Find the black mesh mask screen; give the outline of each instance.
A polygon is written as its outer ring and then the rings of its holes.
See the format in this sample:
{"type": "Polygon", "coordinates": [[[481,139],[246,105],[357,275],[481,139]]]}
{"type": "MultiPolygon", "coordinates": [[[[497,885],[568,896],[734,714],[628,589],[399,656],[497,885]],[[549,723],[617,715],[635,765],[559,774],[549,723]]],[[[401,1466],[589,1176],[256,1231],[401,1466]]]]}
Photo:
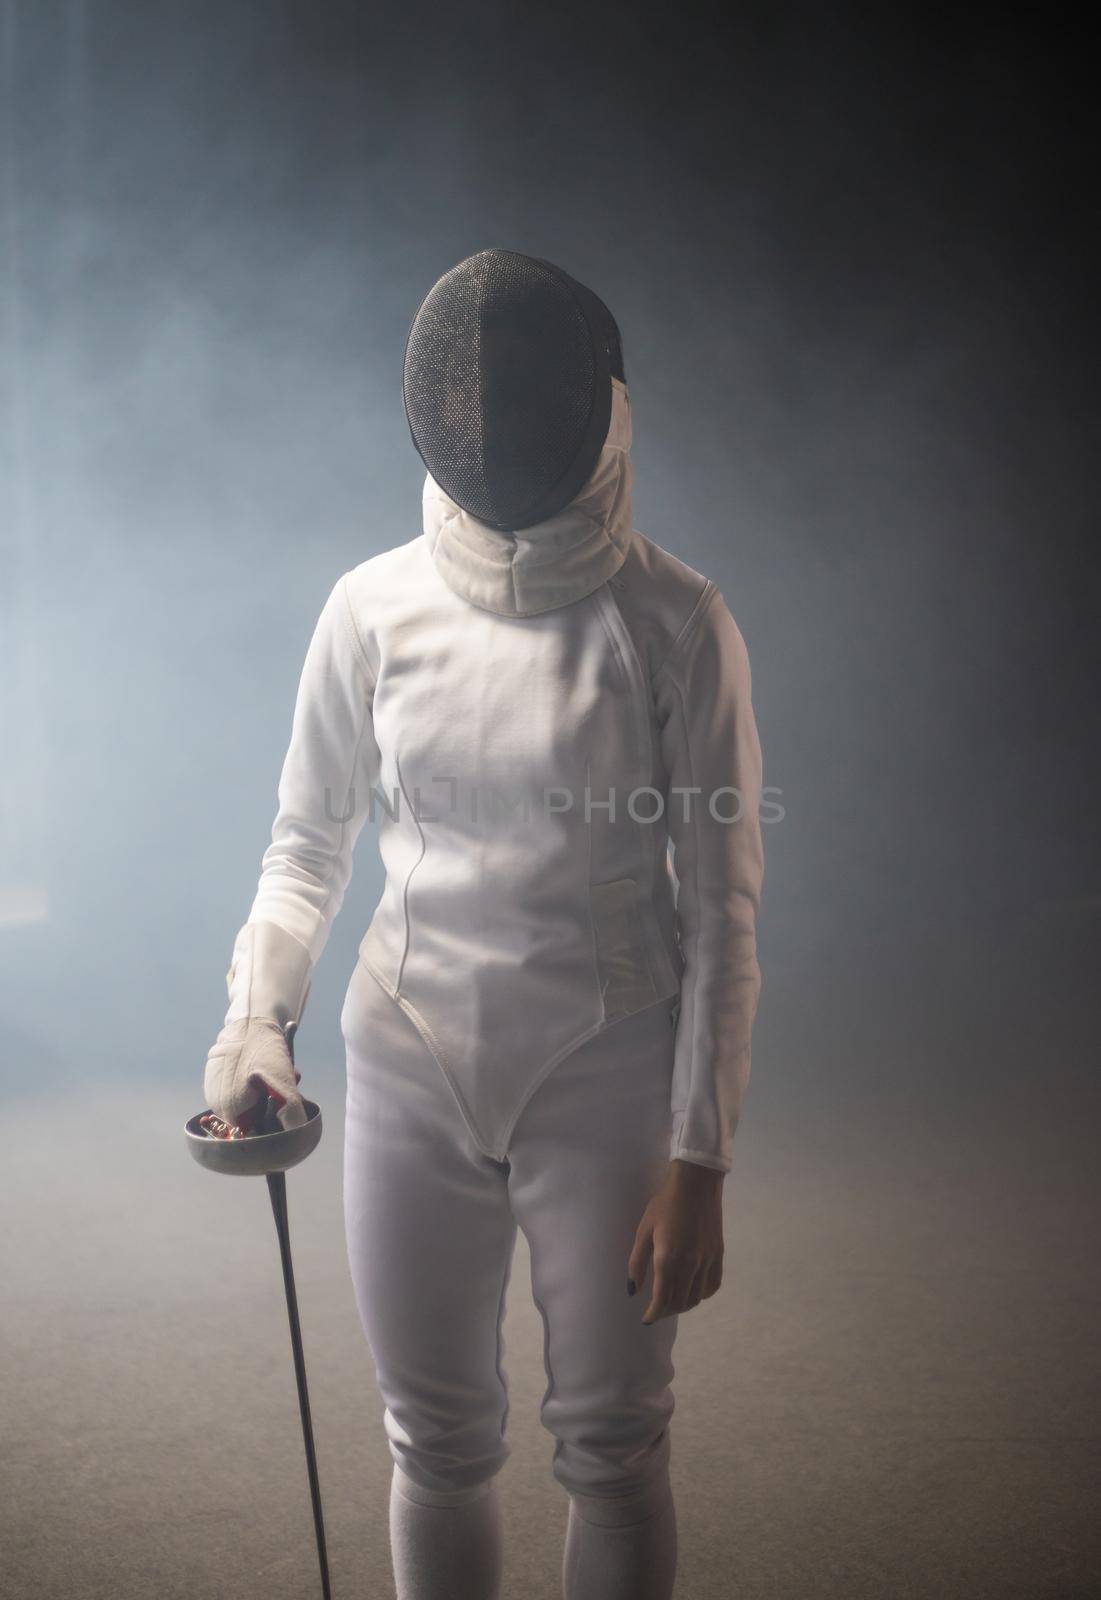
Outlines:
{"type": "Polygon", "coordinates": [[[611,373],[622,378],[622,355],[614,320],[598,298],[551,263],[505,250],[484,250],[462,262],[436,282],[416,314],[407,340],[404,368],[405,406],[413,441],[429,473],[451,498],[477,519],[501,530],[520,529],[544,520],[572,501],[592,472],[606,438],[611,411],[611,373]]]}

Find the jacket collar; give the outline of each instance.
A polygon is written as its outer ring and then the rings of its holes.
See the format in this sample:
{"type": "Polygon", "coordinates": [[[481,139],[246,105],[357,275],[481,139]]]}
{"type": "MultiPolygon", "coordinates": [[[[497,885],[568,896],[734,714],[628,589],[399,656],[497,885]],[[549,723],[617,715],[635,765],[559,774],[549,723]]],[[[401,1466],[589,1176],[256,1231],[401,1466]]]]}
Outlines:
{"type": "Polygon", "coordinates": [[[571,603],[593,592],[618,571],[626,557],[632,530],[631,492],[633,473],[630,450],[632,440],[630,398],[625,385],[613,378],[612,414],[607,439],[592,475],[572,503],[549,519],[514,533],[500,532],[475,519],[452,500],[429,475],[423,489],[423,524],[425,537],[438,572],[452,590],[479,608],[514,617],[530,616],[571,603]]]}

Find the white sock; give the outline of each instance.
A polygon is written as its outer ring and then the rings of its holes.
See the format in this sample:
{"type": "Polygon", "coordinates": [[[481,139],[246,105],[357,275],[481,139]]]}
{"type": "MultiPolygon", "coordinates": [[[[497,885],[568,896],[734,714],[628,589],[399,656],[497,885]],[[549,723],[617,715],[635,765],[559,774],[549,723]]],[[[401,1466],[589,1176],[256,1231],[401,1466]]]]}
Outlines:
{"type": "Polygon", "coordinates": [[[674,1500],[667,1479],[640,1501],[630,1502],[571,1496],[563,1563],[563,1600],[669,1600],[673,1593],[677,1556],[677,1534],[674,1500]]]}
{"type": "Polygon", "coordinates": [[[390,1536],[397,1600],[499,1600],[502,1574],[502,1535],[496,1483],[493,1479],[470,1490],[441,1496],[422,1489],[395,1467],[390,1493],[390,1536]]]}

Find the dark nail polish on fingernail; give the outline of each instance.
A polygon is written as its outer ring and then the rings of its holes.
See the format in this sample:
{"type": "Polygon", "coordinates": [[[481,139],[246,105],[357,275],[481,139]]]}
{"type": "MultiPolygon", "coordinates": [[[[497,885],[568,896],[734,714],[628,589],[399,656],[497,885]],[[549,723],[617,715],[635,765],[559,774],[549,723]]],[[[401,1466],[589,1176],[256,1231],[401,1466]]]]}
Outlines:
{"type": "Polygon", "coordinates": [[[629,1296],[635,1295],[637,1286],[632,1278],[627,1279],[627,1292],[629,1296]]]}

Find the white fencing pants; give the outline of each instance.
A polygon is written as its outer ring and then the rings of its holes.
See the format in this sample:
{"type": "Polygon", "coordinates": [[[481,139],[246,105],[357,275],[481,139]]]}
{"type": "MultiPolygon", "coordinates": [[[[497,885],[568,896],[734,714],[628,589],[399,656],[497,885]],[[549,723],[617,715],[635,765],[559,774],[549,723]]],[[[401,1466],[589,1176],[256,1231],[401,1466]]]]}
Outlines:
{"type": "MultiPolygon", "coordinates": [[[[508,1395],[501,1330],[517,1225],[530,1245],[533,1296],[543,1319],[547,1381],[540,1418],[555,1440],[552,1469],[591,1542],[609,1529],[601,1562],[629,1527],[662,1526],[665,1550],[675,1535],[668,1479],[675,1315],[643,1326],[646,1295],[627,1296],[627,1265],[638,1222],[667,1171],[673,1043],[669,1000],[617,1021],[560,1062],[536,1090],[518,1120],[505,1161],[496,1161],[477,1150],[440,1068],[412,1022],[359,963],[349,986],[342,1015],[348,1072],[344,1188],[348,1255],[354,1291],[385,1407],[384,1423],[396,1470],[391,1526],[425,1528],[411,1508],[476,1506],[486,1528],[496,1527],[492,1480],[507,1458],[508,1395]]],[[[574,1537],[567,1595],[586,1596],[584,1538],[574,1537]]],[[[428,1600],[435,1593],[420,1580],[404,1593],[428,1600]]],[[[671,1592],[672,1571],[652,1593],[659,1600],[671,1592]]],[[[600,1594],[620,1594],[604,1572],[600,1594]]],[[[491,1575],[481,1592],[496,1594],[491,1575]]]]}

